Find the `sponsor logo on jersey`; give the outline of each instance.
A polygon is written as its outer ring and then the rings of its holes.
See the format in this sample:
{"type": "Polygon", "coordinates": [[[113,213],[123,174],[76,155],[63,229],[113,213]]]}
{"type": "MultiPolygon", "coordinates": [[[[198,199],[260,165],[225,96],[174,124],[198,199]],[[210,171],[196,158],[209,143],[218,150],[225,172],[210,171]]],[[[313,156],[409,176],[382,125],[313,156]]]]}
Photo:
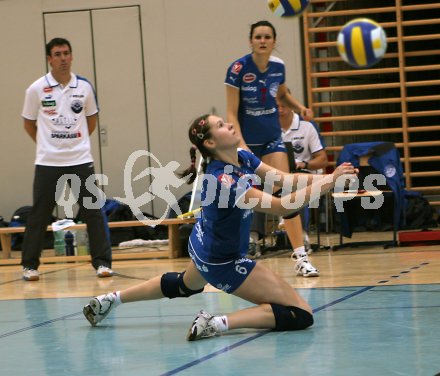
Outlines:
{"type": "Polygon", "coordinates": [[[282,73],[273,73],[269,74],[269,77],[275,77],[282,76],[282,73]]]}
{"type": "Polygon", "coordinates": [[[57,115],[57,113],[56,109],[45,109],[44,111],[43,109],[44,114],[52,116],[57,115]]]}
{"type": "Polygon", "coordinates": [[[254,81],[255,81],[256,77],[257,76],[253,73],[246,73],[243,77],[243,81],[246,83],[250,83],[254,81]]]}
{"type": "Polygon", "coordinates": [[[279,83],[277,82],[273,83],[272,83],[269,88],[269,93],[270,91],[271,96],[275,98],[277,95],[278,90],[279,86],[279,83]]]}
{"type": "Polygon", "coordinates": [[[222,174],[218,176],[218,179],[222,185],[229,189],[235,182],[235,180],[230,175],[226,174],[222,174]]]}
{"type": "Polygon", "coordinates": [[[42,100],[41,102],[43,107],[51,107],[56,106],[56,101],[54,100],[42,100]]]}
{"type": "Polygon", "coordinates": [[[239,73],[241,70],[243,66],[240,62],[235,62],[232,67],[231,70],[232,73],[235,74],[239,74],[239,73]]]}
{"type": "Polygon", "coordinates": [[[297,141],[293,143],[292,144],[293,150],[295,154],[300,154],[304,152],[304,147],[301,141],[297,141]]]}
{"type": "Polygon", "coordinates": [[[241,89],[243,91],[255,92],[257,91],[257,87],[253,86],[242,86],[241,89]]]}
{"type": "Polygon", "coordinates": [[[76,98],[84,98],[84,95],[82,94],[73,94],[69,97],[76,98]]]}
{"type": "Polygon", "coordinates": [[[72,133],[62,132],[54,132],[51,134],[51,138],[64,139],[72,139],[81,138],[81,133],[79,132],[72,133]]]}
{"type": "Polygon", "coordinates": [[[82,111],[83,107],[82,101],[78,100],[74,100],[71,104],[71,108],[74,113],[78,114],[82,111]]]}
{"type": "Polygon", "coordinates": [[[67,129],[69,129],[76,124],[77,120],[77,118],[60,115],[56,118],[54,118],[52,119],[52,123],[56,126],[63,126],[67,129]]]}
{"type": "Polygon", "coordinates": [[[254,110],[246,109],[246,115],[255,116],[260,116],[265,115],[272,114],[276,112],[276,108],[270,108],[272,109],[264,110],[254,110]]]}
{"type": "Polygon", "coordinates": [[[51,87],[45,87],[44,89],[43,87],[43,92],[46,93],[52,92],[53,90],[53,88],[51,87]]]}
{"type": "Polygon", "coordinates": [[[247,103],[250,104],[257,104],[258,102],[258,98],[256,97],[248,98],[244,97],[243,99],[242,97],[242,101],[247,103]]]}

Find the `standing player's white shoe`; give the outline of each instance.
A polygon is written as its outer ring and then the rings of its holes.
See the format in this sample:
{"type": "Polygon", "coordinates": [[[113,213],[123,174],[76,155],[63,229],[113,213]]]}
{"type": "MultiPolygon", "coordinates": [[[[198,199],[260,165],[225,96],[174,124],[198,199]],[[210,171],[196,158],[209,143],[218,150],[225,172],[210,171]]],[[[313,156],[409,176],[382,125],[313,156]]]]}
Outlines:
{"type": "Polygon", "coordinates": [[[294,269],[296,273],[296,275],[306,277],[317,277],[320,275],[319,270],[314,267],[309,261],[307,256],[303,256],[305,257],[300,257],[296,260],[293,256],[292,258],[295,262],[294,269]]]}
{"type": "Polygon", "coordinates": [[[99,266],[96,272],[97,277],[102,278],[112,277],[114,274],[113,270],[110,268],[106,266],[99,266]]]}
{"type": "Polygon", "coordinates": [[[39,279],[39,274],[38,270],[34,269],[27,268],[23,268],[23,279],[26,281],[38,281],[39,279]]]}
{"type": "Polygon", "coordinates": [[[91,299],[88,305],[84,306],[83,311],[85,318],[89,321],[92,326],[95,326],[107,316],[111,310],[115,301],[115,297],[113,293],[108,293],[110,294],[101,295],[91,299]]]}
{"type": "Polygon", "coordinates": [[[188,332],[187,337],[187,341],[193,341],[201,339],[206,338],[212,337],[220,334],[220,333],[214,320],[214,316],[208,313],[203,310],[202,309],[193,322],[188,332]]]}

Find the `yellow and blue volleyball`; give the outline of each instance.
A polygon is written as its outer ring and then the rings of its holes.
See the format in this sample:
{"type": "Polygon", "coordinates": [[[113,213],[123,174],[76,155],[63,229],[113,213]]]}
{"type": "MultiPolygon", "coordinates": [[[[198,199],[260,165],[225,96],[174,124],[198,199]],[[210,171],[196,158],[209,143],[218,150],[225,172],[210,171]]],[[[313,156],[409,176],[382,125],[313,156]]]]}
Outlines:
{"type": "Polygon", "coordinates": [[[308,6],[311,0],[268,0],[268,5],[270,9],[276,16],[283,17],[290,17],[297,16],[304,12],[308,6]]]}
{"type": "Polygon", "coordinates": [[[375,22],[367,18],[359,18],[351,21],[344,25],[338,35],[337,42],[337,49],[342,59],[355,68],[367,68],[372,66],[379,62],[386,52],[387,44],[385,32],[381,26],[375,22]]]}

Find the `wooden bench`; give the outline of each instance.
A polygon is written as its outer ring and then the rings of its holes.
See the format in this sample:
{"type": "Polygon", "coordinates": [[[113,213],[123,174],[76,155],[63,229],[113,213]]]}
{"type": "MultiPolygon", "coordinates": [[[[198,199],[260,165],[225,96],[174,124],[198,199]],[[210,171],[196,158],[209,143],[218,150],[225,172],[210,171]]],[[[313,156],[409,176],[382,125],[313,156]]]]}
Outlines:
{"type": "MultiPolygon", "coordinates": [[[[154,258],[176,258],[181,256],[181,251],[179,235],[179,225],[195,223],[195,218],[188,218],[184,219],[165,219],[159,223],[168,227],[168,250],[136,252],[123,252],[119,254],[113,254],[113,260],[143,259],[154,258]]],[[[0,236],[3,255],[3,259],[0,259],[0,265],[9,265],[18,264],[22,261],[19,259],[11,259],[11,240],[12,234],[20,233],[24,233],[26,227],[4,227],[0,229],[0,236]]],[[[41,257],[41,263],[65,262],[72,261],[86,261],[90,260],[90,255],[82,255],[80,256],[63,256],[41,257]]],[[[132,227],[136,227],[156,224],[156,221],[144,221],[145,223],[136,220],[132,221],[121,221],[108,223],[109,228],[132,227]]],[[[86,224],[76,224],[67,228],[70,230],[86,229],[86,224]]],[[[53,231],[52,227],[48,226],[47,231],[53,231]]]]}

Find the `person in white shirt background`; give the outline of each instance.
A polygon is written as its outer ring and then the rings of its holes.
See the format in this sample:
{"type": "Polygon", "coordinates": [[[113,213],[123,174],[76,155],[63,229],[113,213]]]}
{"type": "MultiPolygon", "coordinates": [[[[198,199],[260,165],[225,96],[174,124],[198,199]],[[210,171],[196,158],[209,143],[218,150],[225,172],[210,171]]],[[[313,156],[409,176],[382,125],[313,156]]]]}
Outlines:
{"type": "Polygon", "coordinates": [[[97,200],[86,188],[86,181],[95,174],[90,142],[90,136],[96,127],[98,109],[95,92],[91,84],[85,79],[72,73],[71,66],[73,58],[71,45],[69,41],[63,38],[53,38],[46,46],[46,55],[51,71],[31,84],[26,91],[22,115],[26,132],[36,144],[35,172],[33,186],[33,205],[27,221],[22,248],[23,279],[27,281],[39,281],[39,267],[45,232],[56,204],[57,187],[60,179],[67,174],[79,178],[80,186],[72,184],[71,188],[78,201],[81,213],[87,226],[92,262],[98,277],[109,277],[114,274],[111,268],[112,258],[111,245],[104,216],[100,208],[88,208],[83,202],[85,196],[97,200]]]}

